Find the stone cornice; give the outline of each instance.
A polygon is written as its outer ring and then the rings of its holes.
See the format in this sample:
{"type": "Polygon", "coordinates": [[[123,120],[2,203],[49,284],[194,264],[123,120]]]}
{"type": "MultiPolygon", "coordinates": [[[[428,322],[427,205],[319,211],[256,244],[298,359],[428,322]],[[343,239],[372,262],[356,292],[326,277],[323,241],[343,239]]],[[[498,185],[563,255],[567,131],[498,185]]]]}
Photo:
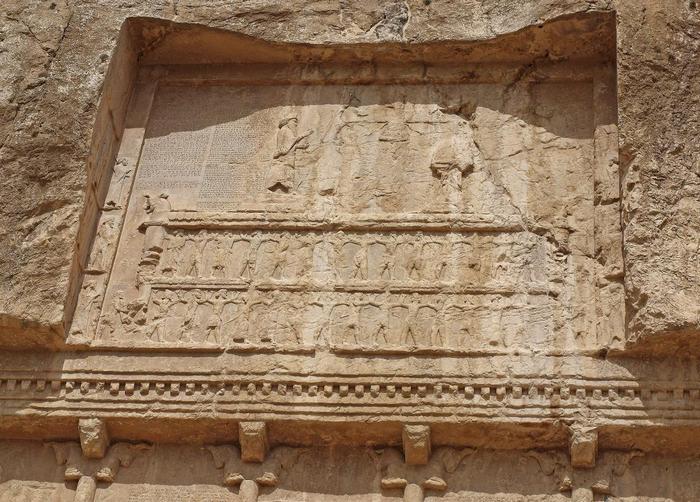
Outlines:
{"type": "Polygon", "coordinates": [[[320,376],[283,374],[257,375],[231,373],[226,375],[160,373],[156,375],[139,373],[120,374],[104,372],[15,372],[0,372],[0,397],[3,415],[38,415],[126,417],[153,416],[168,418],[199,416],[214,419],[238,420],[253,417],[283,420],[366,421],[381,422],[448,423],[508,421],[520,422],[561,420],[571,422],[586,416],[588,422],[599,426],[610,425],[631,426],[661,424],[674,425],[700,425],[700,382],[638,382],[631,380],[601,380],[590,378],[508,378],[504,377],[456,378],[378,375],[372,376],[320,376]]]}

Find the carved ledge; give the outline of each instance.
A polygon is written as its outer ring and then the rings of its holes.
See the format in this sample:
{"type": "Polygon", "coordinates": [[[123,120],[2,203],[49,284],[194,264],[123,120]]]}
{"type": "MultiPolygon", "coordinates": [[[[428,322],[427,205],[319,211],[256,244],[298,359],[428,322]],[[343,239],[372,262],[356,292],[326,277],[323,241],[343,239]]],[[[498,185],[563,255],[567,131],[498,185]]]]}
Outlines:
{"type": "MultiPolygon", "coordinates": [[[[484,424],[505,419],[514,425],[523,424],[556,410],[558,419],[574,424],[583,413],[596,413],[595,426],[638,427],[648,425],[649,416],[666,421],[667,427],[700,426],[700,391],[695,383],[636,381],[600,372],[610,380],[588,377],[560,377],[556,383],[539,378],[453,378],[448,382],[438,376],[403,376],[376,373],[372,380],[344,375],[311,379],[303,375],[270,374],[263,377],[241,374],[211,375],[203,371],[184,375],[162,370],[148,372],[134,368],[131,374],[103,371],[55,373],[38,370],[30,372],[0,371],[0,396],[5,406],[0,414],[11,415],[15,409],[23,409],[25,418],[42,416],[47,418],[92,416],[137,419],[150,410],[154,419],[187,418],[189,406],[200,406],[216,402],[216,410],[223,411],[233,420],[251,421],[263,415],[272,420],[302,420],[347,419],[343,407],[352,405],[355,421],[394,422],[397,416],[425,423],[459,423],[476,420],[484,424]],[[158,411],[153,411],[153,403],[158,403],[158,411]]],[[[200,414],[201,418],[216,419],[218,414],[200,414]]]]}

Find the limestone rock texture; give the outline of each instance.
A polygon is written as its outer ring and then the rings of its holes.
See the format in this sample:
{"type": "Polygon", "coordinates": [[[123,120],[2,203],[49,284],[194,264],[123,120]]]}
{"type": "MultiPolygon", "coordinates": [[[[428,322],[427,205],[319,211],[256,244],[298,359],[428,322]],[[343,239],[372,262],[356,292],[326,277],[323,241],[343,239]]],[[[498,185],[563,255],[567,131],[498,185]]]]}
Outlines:
{"type": "Polygon", "coordinates": [[[700,500],[700,106],[700,4],[695,0],[144,0],[2,0],[0,4],[0,500],[113,501],[423,501],[700,500]]]}
{"type": "Polygon", "coordinates": [[[654,351],[678,354],[696,352],[700,303],[698,245],[699,240],[697,211],[699,198],[698,167],[700,153],[697,146],[699,97],[698,88],[698,9],[695,2],[680,2],[672,4],[649,2],[622,2],[619,6],[618,51],[618,81],[621,146],[625,275],[630,343],[648,344],[654,351]],[[688,119],[677,114],[679,109],[689,110],[688,119]]]}
{"type": "MultiPolygon", "coordinates": [[[[634,346],[649,343],[650,350],[675,352],[695,342],[698,329],[698,274],[696,213],[698,153],[693,149],[697,135],[697,7],[693,2],[617,1],[537,1],[516,3],[496,1],[384,2],[310,2],[301,4],[257,1],[244,4],[201,2],[80,3],[8,0],[2,4],[2,126],[0,149],[3,172],[2,237],[0,317],[7,345],[56,345],[64,336],[70,315],[66,311],[69,278],[88,173],[86,160],[104,77],[124,19],[149,16],[229,30],[268,40],[316,44],[360,43],[364,44],[437,42],[443,40],[491,40],[553,19],[593,11],[615,11],[617,19],[618,77],[622,172],[625,282],[629,339],[634,346]]],[[[542,46],[540,56],[557,57],[542,46]]]]}

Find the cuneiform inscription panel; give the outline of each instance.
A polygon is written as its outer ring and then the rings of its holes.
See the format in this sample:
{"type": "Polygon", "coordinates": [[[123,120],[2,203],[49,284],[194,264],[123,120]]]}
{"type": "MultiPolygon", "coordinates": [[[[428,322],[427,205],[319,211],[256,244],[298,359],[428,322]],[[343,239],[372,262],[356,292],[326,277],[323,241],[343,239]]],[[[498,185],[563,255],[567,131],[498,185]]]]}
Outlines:
{"type": "Polygon", "coordinates": [[[196,85],[160,83],[155,93],[138,166],[127,187],[119,176],[113,179],[111,192],[128,193],[128,202],[104,206],[72,331],[74,340],[98,346],[128,346],[300,352],[470,353],[579,350],[610,342],[599,338],[617,318],[599,307],[605,258],[596,244],[596,156],[612,157],[596,143],[595,70],[588,79],[569,81],[532,80],[514,87],[497,83],[346,85],[196,85]]]}
{"type": "Polygon", "coordinates": [[[239,499],[237,496],[225,487],[219,487],[206,485],[202,485],[193,487],[187,486],[156,486],[148,485],[131,488],[118,485],[111,490],[106,490],[97,498],[98,502],[110,502],[120,500],[125,500],[128,502],[154,502],[166,500],[173,502],[232,502],[239,499]]]}

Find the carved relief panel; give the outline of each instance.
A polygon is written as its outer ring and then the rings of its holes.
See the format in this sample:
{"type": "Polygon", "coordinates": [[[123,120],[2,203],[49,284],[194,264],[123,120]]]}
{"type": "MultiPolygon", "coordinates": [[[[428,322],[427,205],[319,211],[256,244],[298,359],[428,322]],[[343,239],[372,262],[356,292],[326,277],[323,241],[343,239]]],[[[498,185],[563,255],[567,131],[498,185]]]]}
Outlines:
{"type": "Polygon", "coordinates": [[[614,126],[600,110],[614,105],[614,98],[597,91],[601,103],[593,102],[594,91],[608,84],[611,74],[596,68],[578,72],[568,82],[542,75],[511,85],[472,77],[439,78],[437,82],[356,84],[350,78],[282,85],[275,79],[250,86],[236,68],[218,85],[200,84],[208,69],[197,77],[179,77],[178,68],[160,68],[157,87],[148,77],[137,92],[150,93],[150,115],[135,157],[126,150],[118,161],[95,237],[70,341],[104,347],[191,348],[206,350],[361,353],[495,354],[531,351],[554,353],[596,349],[620,342],[622,329],[620,277],[613,274],[616,244],[600,246],[596,228],[615,228],[595,196],[601,162],[615,160],[608,136],[614,126]],[[606,149],[596,143],[597,130],[605,125],[606,149]]]}

